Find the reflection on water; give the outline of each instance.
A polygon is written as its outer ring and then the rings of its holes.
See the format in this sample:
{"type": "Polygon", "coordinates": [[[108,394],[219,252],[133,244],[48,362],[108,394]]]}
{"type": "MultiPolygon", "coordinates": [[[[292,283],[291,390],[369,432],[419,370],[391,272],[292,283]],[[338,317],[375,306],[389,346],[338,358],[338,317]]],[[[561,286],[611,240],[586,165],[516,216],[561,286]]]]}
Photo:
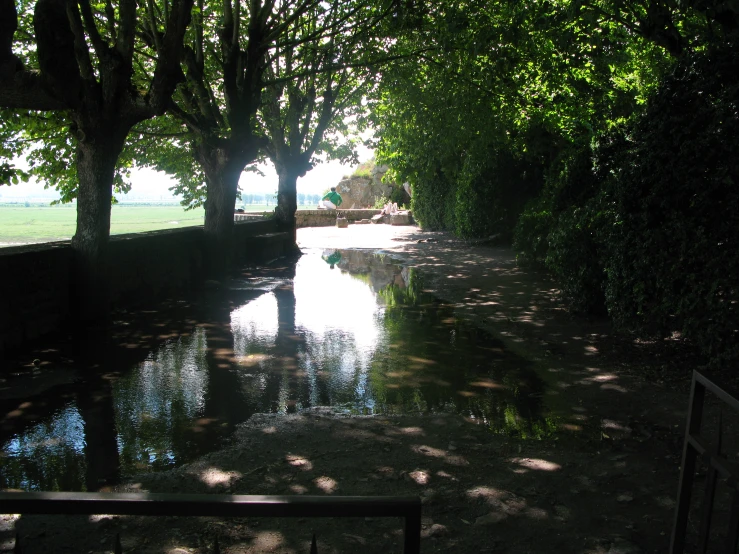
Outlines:
{"type": "Polygon", "coordinates": [[[207,341],[205,330],[198,327],[191,336],[168,342],[136,369],[114,383],[112,392],[115,409],[118,448],[122,465],[132,470],[165,469],[175,465],[182,455],[194,447],[187,431],[202,415],[208,390],[208,381],[206,357],[207,341]]]}
{"type": "Polygon", "coordinates": [[[423,292],[418,273],[394,264],[383,255],[357,251],[325,251],[306,254],[297,262],[294,279],[263,287],[262,295],[238,305],[210,301],[191,332],[165,342],[115,380],[80,384],[73,400],[4,439],[0,464],[1,488],[52,490],[93,490],[108,482],[145,471],[164,470],[192,460],[222,445],[236,425],[257,412],[291,413],[314,406],[331,405],[352,413],[457,412],[496,432],[537,439],[553,432],[554,424],[542,408],[544,385],[525,361],[510,354],[490,334],[454,318],[452,308],[423,292]]]}
{"type": "Polygon", "coordinates": [[[78,410],[75,405],[71,404],[62,409],[49,420],[41,422],[33,426],[26,432],[6,442],[3,446],[2,470],[3,488],[10,488],[28,490],[77,490],[80,483],[85,481],[86,466],[85,455],[84,423],[78,410]]]}

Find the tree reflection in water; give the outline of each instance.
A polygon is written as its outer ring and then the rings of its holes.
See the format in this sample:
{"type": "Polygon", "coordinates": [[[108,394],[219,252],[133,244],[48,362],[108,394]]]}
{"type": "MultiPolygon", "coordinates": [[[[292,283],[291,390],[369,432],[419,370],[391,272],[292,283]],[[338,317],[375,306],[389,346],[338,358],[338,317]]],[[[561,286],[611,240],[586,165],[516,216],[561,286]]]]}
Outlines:
{"type": "Polygon", "coordinates": [[[13,489],[51,491],[82,490],[86,479],[87,466],[85,456],[84,422],[74,403],[70,403],[52,417],[33,426],[25,432],[11,439],[3,445],[3,454],[2,469],[0,473],[0,489],[13,489]]]}
{"type": "Polygon", "coordinates": [[[354,413],[455,412],[478,420],[496,432],[539,438],[555,431],[555,421],[542,412],[543,383],[525,361],[509,353],[488,333],[454,318],[453,308],[424,293],[419,274],[391,263],[387,257],[359,251],[343,251],[338,271],[331,271],[318,257],[304,256],[297,265],[294,286],[285,285],[234,313],[232,320],[242,391],[263,411],[286,413],[317,405],[337,406],[354,413]]]}
{"type": "Polygon", "coordinates": [[[315,406],[331,406],[352,413],[454,412],[478,421],[497,433],[515,434],[525,438],[539,438],[555,431],[555,422],[542,407],[545,385],[526,361],[508,352],[490,334],[455,318],[452,307],[425,293],[419,274],[394,264],[385,256],[355,250],[343,252],[334,270],[316,252],[301,257],[292,273],[267,290],[223,291],[203,303],[202,313],[193,315],[193,330],[166,342],[111,382],[99,377],[74,386],[63,397],[54,391],[32,401],[38,416],[13,419],[15,427],[6,430],[0,466],[1,487],[43,490],[93,490],[103,483],[144,471],[157,471],[183,464],[221,446],[235,426],[257,412],[289,413],[315,406]]]}

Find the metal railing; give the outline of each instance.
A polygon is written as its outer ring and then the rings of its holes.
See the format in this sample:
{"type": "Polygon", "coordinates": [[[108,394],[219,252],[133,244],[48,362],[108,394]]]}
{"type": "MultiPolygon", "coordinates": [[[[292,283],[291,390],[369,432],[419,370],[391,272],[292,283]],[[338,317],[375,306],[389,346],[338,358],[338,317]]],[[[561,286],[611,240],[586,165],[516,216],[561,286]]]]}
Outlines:
{"type": "Polygon", "coordinates": [[[680,554],[684,552],[694,484],[696,475],[696,465],[699,458],[708,466],[698,531],[698,540],[696,552],[703,553],[707,551],[712,522],[717,485],[719,478],[724,479],[726,484],[731,490],[731,502],[729,526],[724,549],[726,553],[736,554],[739,541],[739,466],[731,462],[722,454],[723,416],[719,416],[718,437],[713,445],[701,432],[706,394],[707,390],[733,410],[739,413],[739,399],[729,393],[714,381],[698,371],[694,371],[692,381],[678,492],[678,499],[670,546],[670,554],[680,554]]]}
{"type": "MultiPolygon", "coordinates": [[[[338,518],[353,517],[395,517],[404,518],[404,553],[409,554],[420,553],[421,513],[421,500],[417,497],[356,497],[221,495],[197,494],[119,493],[14,492],[0,493],[0,514],[49,514],[82,515],[99,514],[145,516],[265,517],[287,518],[300,517],[338,518]]],[[[121,552],[120,541],[116,539],[116,551],[121,552]]],[[[315,536],[311,551],[316,553],[315,536]]],[[[16,541],[16,552],[20,552],[20,546],[16,541]]],[[[216,540],[215,551],[219,548],[216,540]]]]}

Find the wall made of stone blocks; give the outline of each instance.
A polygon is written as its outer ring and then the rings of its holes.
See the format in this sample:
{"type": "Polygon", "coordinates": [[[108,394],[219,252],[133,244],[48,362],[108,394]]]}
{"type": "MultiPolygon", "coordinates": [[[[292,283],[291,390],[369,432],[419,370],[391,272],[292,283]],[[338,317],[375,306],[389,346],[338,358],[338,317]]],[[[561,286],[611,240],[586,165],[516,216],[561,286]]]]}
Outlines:
{"type": "Polygon", "coordinates": [[[72,252],[69,246],[69,241],[40,246],[12,247],[0,249],[0,345],[0,356],[6,348],[20,345],[55,331],[67,320],[69,313],[69,292],[72,264],[72,252]]]}
{"type": "MultiPolygon", "coordinates": [[[[70,294],[73,264],[73,253],[69,240],[56,243],[0,248],[0,370],[4,352],[22,347],[41,337],[62,329],[70,317],[70,294]]],[[[202,226],[189,228],[112,236],[110,243],[110,263],[111,299],[113,306],[120,307],[145,304],[168,295],[183,293],[202,283],[205,241],[202,226]]],[[[238,265],[275,258],[287,252],[291,241],[289,233],[278,233],[274,220],[238,222],[234,225],[233,258],[238,265]]]]}
{"type": "Polygon", "coordinates": [[[336,224],[337,215],[340,214],[350,222],[353,222],[365,219],[370,219],[374,216],[380,213],[380,209],[349,209],[345,210],[339,209],[337,210],[298,210],[296,213],[296,224],[298,228],[326,226],[332,226],[336,224]]]}

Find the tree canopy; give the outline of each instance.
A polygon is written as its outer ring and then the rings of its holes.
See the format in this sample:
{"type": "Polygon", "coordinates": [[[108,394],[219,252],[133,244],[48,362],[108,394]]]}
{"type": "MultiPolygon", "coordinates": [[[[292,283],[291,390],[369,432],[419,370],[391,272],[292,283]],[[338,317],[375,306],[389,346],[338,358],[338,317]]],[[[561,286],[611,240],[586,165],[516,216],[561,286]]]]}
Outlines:
{"type": "Polygon", "coordinates": [[[111,0],[91,5],[88,0],[0,0],[0,183],[14,183],[27,176],[9,161],[24,151],[34,171],[62,190],[62,199],[79,198],[78,248],[93,254],[104,246],[112,190],[125,190],[127,170],[134,164],[149,165],[175,175],[189,205],[206,204],[206,232],[218,259],[227,258],[239,178],[259,158],[273,161],[280,179],[277,214],[284,227],[293,230],[297,179],[313,167],[320,152],[350,157],[351,149],[336,142],[350,121],[374,131],[378,162],[388,164],[395,181],[411,183],[413,216],[425,228],[449,230],[463,237],[490,237],[515,247],[522,262],[540,265],[554,274],[574,309],[609,314],[620,329],[658,336],[678,333],[695,341],[712,360],[735,356],[730,345],[739,326],[735,312],[736,272],[722,272],[716,264],[719,258],[734,259],[727,249],[734,239],[737,166],[735,133],[739,7],[724,0],[526,0],[519,2],[396,0],[264,0],[208,2],[201,0],[111,0]]]}

